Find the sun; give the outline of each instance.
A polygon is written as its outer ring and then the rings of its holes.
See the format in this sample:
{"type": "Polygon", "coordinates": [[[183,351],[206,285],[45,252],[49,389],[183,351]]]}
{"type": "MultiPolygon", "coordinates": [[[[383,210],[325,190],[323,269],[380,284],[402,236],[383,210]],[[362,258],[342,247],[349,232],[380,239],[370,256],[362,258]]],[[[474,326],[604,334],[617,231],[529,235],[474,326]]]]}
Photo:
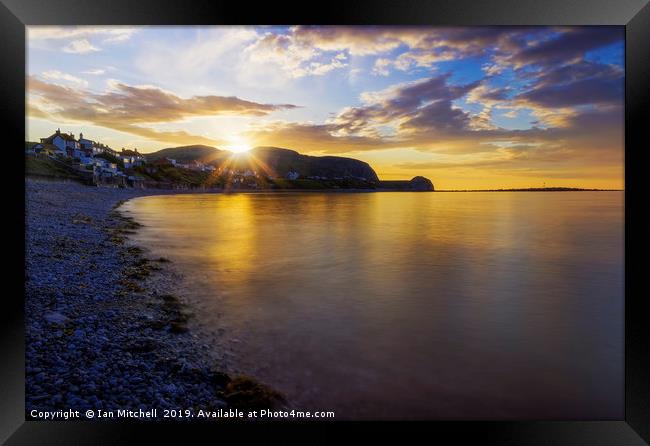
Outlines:
{"type": "Polygon", "coordinates": [[[234,153],[241,153],[249,151],[251,148],[251,146],[247,144],[243,143],[236,143],[238,144],[233,144],[226,147],[226,149],[234,153]]]}

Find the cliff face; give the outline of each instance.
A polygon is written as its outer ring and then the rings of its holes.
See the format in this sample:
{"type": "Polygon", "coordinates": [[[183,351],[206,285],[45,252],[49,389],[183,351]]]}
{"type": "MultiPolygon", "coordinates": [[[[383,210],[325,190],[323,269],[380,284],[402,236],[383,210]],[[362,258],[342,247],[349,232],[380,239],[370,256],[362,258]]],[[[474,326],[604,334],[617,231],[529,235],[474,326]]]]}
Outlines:
{"type": "Polygon", "coordinates": [[[434,191],[435,189],[432,182],[428,178],[421,176],[417,176],[409,181],[410,185],[410,189],[416,191],[434,191]]]}
{"type": "Polygon", "coordinates": [[[162,158],[170,158],[182,162],[199,161],[208,163],[221,158],[231,153],[214,147],[202,145],[191,145],[164,149],[151,153],[145,154],[145,158],[150,162],[162,158]]]}
{"type": "Polygon", "coordinates": [[[433,183],[427,178],[421,176],[417,176],[409,180],[380,181],[380,188],[389,190],[410,191],[434,191],[435,189],[433,183]]]}

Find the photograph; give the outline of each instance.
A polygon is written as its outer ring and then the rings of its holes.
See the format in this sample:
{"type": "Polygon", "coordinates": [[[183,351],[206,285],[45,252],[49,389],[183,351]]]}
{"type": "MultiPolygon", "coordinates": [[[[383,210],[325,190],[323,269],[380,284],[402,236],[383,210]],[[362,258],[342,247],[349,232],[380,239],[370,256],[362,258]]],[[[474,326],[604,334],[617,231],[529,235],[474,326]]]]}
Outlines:
{"type": "Polygon", "coordinates": [[[625,416],[625,158],[626,26],[254,25],[29,25],[25,26],[24,245],[25,419],[46,421],[265,422],[488,420],[623,420],[625,416]]]}

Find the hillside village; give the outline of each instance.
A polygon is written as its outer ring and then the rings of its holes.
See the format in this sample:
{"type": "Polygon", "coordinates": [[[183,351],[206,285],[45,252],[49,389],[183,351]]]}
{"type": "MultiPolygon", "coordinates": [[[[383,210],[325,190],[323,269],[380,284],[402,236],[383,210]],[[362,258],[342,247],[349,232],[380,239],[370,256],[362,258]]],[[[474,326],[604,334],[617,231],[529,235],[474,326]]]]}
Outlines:
{"type": "Polygon", "coordinates": [[[148,179],[151,179],[149,174],[156,174],[162,166],[172,166],[176,168],[200,172],[212,172],[217,168],[197,161],[181,163],[173,159],[166,158],[149,163],[143,154],[139,153],[136,149],[127,149],[115,150],[105,144],[85,138],[82,132],[77,140],[73,133],[65,133],[57,129],[53,134],[46,138],[41,138],[39,143],[31,144],[26,142],[25,155],[38,159],[49,161],[59,168],[72,174],[76,174],[90,184],[123,187],[145,187],[148,179]]]}

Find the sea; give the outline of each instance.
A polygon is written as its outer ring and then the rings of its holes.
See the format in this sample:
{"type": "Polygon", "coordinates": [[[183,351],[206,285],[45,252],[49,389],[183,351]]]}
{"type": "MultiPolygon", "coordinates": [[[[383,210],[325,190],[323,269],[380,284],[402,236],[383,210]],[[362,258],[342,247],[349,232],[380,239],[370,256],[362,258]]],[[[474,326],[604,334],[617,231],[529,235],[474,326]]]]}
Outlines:
{"type": "Polygon", "coordinates": [[[167,257],[181,275],[182,296],[192,304],[196,321],[216,334],[210,340],[215,351],[227,351],[223,366],[252,376],[284,393],[292,407],[315,411],[334,411],[337,419],[565,419],[623,419],[624,407],[624,191],[573,191],[569,192],[316,192],[195,194],[141,197],[130,200],[120,208],[145,226],[132,237],[153,256],[167,257]]]}

